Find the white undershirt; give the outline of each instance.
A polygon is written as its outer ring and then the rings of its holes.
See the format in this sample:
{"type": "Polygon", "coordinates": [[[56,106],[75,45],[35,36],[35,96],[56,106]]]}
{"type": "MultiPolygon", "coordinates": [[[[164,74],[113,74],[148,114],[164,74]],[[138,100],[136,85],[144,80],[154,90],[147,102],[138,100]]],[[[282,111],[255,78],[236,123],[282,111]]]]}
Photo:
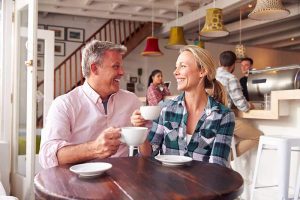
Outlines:
{"type": "Polygon", "coordinates": [[[192,137],[192,135],[190,134],[186,134],[187,139],[187,143],[188,145],[190,141],[192,137]]]}

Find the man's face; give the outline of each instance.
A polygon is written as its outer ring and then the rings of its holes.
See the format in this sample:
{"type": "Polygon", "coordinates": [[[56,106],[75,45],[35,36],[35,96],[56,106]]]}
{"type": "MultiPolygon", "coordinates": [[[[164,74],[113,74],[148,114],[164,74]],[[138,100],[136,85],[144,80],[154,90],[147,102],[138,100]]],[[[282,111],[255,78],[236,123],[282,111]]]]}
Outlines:
{"type": "Polygon", "coordinates": [[[120,88],[120,80],[124,73],[122,56],[119,52],[113,51],[107,51],[105,54],[101,64],[98,65],[94,80],[95,82],[96,87],[96,91],[104,98],[112,94],[117,92],[120,88]]]}
{"type": "Polygon", "coordinates": [[[252,69],[252,67],[250,63],[250,61],[245,60],[241,62],[241,70],[243,74],[248,74],[248,71],[252,69]]]}

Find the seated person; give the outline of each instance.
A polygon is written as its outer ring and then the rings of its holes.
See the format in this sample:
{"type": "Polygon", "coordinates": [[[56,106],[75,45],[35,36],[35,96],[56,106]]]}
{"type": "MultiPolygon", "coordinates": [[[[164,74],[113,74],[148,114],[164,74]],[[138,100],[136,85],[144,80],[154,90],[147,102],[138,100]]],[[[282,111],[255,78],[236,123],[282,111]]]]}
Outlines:
{"type": "MultiPolygon", "coordinates": [[[[228,97],[228,105],[230,109],[234,105],[239,111],[246,112],[254,108],[253,104],[247,101],[243,95],[241,87],[239,82],[237,78],[233,74],[235,67],[236,55],[231,51],[225,51],[220,54],[220,62],[221,66],[217,68],[217,72],[216,79],[221,82],[226,89],[228,97]]],[[[235,124],[234,135],[237,141],[239,141],[236,146],[237,156],[239,156],[258,145],[259,138],[262,133],[258,129],[251,125],[249,121],[245,119],[236,118],[235,124]]]]}
{"type": "Polygon", "coordinates": [[[102,158],[124,156],[128,156],[128,147],[124,144],[120,144],[120,128],[116,127],[130,126],[130,116],[134,111],[140,107],[141,103],[136,95],[130,92],[120,89],[120,80],[124,73],[122,56],[126,51],[126,46],[114,44],[110,42],[94,40],[86,45],[82,53],[82,73],[86,80],[82,86],[77,87],[68,93],[58,97],[54,100],[50,108],[47,116],[46,123],[41,135],[42,137],[40,153],[40,163],[43,168],[47,168],[59,165],[78,163],[87,161],[98,158],[102,158]]]}
{"type": "Polygon", "coordinates": [[[171,95],[171,94],[168,88],[164,83],[163,80],[163,76],[161,71],[157,69],[155,70],[153,70],[150,76],[149,75],[147,94],[146,95],[146,104],[151,106],[153,105],[157,105],[160,101],[164,99],[165,96],[171,95]]]}
{"type": "MultiPolygon", "coordinates": [[[[159,151],[163,154],[189,156],[195,160],[214,163],[224,166],[229,166],[228,160],[235,122],[234,121],[234,113],[223,105],[226,101],[226,94],[221,84],[215,79],[216,69],[211,56],[207,50],[198,47],[194,45],[187,45],[182,48],[176,63],[176,68],[173,73],[177,81],[177,89],[184,92],[172,100],[166,101],[158,119],[154,120],[146,142],[140,148],[141,155],[156,155],[159,151]],[[210,96],[207,92],[208,88],[211,92],[210,96]]],[[[131,121],[134,126],[144,126],[146,122],[140,114],[140,111],[136,110],[131,117],[131,121]]]]}

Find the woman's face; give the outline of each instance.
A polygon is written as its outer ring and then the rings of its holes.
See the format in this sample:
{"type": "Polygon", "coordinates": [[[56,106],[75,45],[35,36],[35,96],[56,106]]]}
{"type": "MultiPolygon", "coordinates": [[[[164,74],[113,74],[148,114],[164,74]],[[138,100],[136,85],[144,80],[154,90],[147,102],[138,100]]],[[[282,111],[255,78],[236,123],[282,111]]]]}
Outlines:
{"type": "Polygon", "coordinates": [[[173,73],[176,79],[177,83],[177,89],[180,91],[189,91],[195,89],[200,83],[201,78],[204,76],[204,72],[203,74],[198,67],[195,59],[191,52],[187,51],[183,51],[179,56],[176,63],[176,68],[174,72],[173,73]]]}
{"type": "Polygon", "coordinates": [[[153,76],[152,77],[153,83],[154,85],[158,85],[163,83],[163,78],[162,73],[158,73],[153,76]]]}

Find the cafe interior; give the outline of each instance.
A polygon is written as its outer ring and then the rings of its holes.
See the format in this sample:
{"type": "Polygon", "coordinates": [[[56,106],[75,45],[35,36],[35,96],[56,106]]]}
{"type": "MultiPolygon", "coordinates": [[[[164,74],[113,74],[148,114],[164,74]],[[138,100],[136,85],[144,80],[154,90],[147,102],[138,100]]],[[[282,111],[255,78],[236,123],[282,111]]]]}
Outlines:
{"type": "MultiPolygon", "coordinates": [[[[300,181],[300,0],[113,0],[0,0],[0,135],[0,199],[237,199],[250,200],[299,199],[300,181]],[[184,166],[172,166],[164,165],[151,158],[138,158],[132,155],[126,160],[104,160],[110,163],[106,174],[91,178],[81,178],[71,171],[70,166],[52,169],[42,169],[38,160],[41,138],[41,133],[50,105],[56,97],[67,93],[84,82],[81,70],[81,52],[86,43],[95,39],[109,41],[127,46],[127,51],[123,58],[125,74],[120,81],[120,88],[135,93],[144,105],[148,78],[154,68],[162,71],[164,81],[169,83],[170,98],[178,97],[177,83],[173,73],[180,48],[191,43],[209,51],[218,67],[220,53],[229,50],[235,52],[237,58],[234,74],[239,80],[242,76],[241,59],[248,57],[254,59],[253,68],[249,72],[247,84],[249,97],[255,108],[247,112],[235,111],[235,117],[247,120],[264,134],[257,147],[232,160],[228,169],[213,165],[209,166],[193,161],[184,166]],[[135,168],[126,175],[121,171],[130,167],[135,168]],[[150,170],[150,166],[156,168],[143,174],[140,170],[150,170]]],[[[239,141],[233,140],[233,144],[239,141]]]]}

